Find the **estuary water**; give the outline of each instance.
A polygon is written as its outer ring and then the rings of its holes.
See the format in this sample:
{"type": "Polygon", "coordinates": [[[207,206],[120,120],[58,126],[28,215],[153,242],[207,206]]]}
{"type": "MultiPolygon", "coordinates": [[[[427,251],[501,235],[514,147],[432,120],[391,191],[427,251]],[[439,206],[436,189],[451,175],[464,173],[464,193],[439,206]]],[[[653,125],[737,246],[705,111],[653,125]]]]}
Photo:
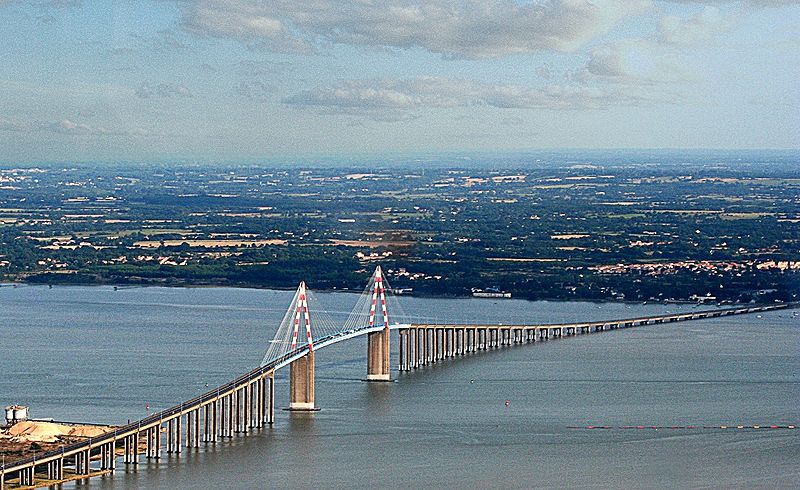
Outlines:
{"type": "MultiPolygon", "coordinates": [[[[395,383],[364,383],[366,342],[362,337],[317,352],[316,401],[322,410],[311,415],[277,411],[275,426],[203,448],[141,465],[63,488],[453,488],[797,488],[800,484],[800,429],[718,429],[701,427],[800,424],[800,318],[791,310],[629,329],[471,354],[398,376],[395,383]],[[636,425],[665,427],[695,425],[696,429],[621,429],[636,425]],[[608,425],[611,429],[573,428],[608,425]]],[[[33,418],[122,424],[192,397],[259,365],[293,292],[223,288],[206,289],[0,286],[0,404],[29,404],[33,418]]],[[[545,323],[620,318],[693,309],[690,305],[639,305],[472,299],[402,298],[398,299],[410,320],[437,322],[545,323]]],[[[356,302],[356,294],[317,293],[317,297],[333,315],[345,316],[356,302]]],[[[288,404],[288,369],[277,375],[277,406],[288,404]]]]}

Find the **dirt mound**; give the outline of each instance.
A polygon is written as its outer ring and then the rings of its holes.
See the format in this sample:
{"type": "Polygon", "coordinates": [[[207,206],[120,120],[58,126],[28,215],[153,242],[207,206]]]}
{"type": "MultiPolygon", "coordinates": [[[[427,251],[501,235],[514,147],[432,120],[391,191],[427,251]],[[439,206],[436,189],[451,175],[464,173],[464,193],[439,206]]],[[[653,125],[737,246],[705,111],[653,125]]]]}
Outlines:
{"type": "Polygon", "coordinates": [[[82,438],[97,437],[108,431],[109,427],[95,426],[84,426],[80,425],[74,426],[65,425],[49,422],[42,422],[26,421],[15,424],[5,431],[5,435],[16,442],[26,442],[51,443],[64,438],[82,438]]]}
{"type": "Polygon", "coordinates": [[[27,421],[20,422],[10,427],[7,432],[12,438],[21,442],[54,442],[59,438],[69,434],[73,428],[69,426],[46,422],[38,422],[27,421]]]}
{"type": "Polygon", "coordinates": [[[107,432],[110,429],[106,427],[90,426],[78,426],[70,428],[72,429],[67,435],[71,437],[96,437],[101,435],[107,432]]]}

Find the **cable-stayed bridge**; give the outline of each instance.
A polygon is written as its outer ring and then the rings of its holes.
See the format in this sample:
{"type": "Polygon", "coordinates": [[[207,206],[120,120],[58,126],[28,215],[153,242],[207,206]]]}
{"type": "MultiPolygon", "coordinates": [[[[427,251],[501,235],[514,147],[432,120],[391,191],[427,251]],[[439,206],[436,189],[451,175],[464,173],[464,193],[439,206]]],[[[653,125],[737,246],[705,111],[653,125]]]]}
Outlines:
{"type": "Polygon", "coordinates": [[[227,383],[177,405],[111,431],[99,437],[3,465],[0,469],[0,489],[39,486],[69,479],[82,478],[115,470],[119,459],[125,465],[137,464],[141,458],[158,459],[164,453],[178,455],[186,448],[195,448],[256,430],[275,421],[275,372],[289,366],[289,411],[317,411],[315,396],[315,352],[334,344],[359,337],[367,338],[366,381],[391,381],[391,330],[399,331],[397,365],[398,371],[409,371],[450,358],[491,349],[627,328],[758,312],[797,307],[794,303],[739,307],[605,321],[561,324],[467,324],[409,323],[378,266],[352,311],[344,320],[335,320],[324,310],[304,283],[300,284],[259,366],[227,383]]]}

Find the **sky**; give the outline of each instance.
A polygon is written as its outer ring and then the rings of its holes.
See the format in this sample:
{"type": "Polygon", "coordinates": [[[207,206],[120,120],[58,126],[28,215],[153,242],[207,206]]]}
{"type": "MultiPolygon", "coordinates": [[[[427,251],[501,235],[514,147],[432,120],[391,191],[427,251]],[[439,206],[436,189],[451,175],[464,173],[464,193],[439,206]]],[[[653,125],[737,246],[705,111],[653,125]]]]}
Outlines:
{"type": "Polygon", "coordinates": [[[416,152],[548,149],[644,148],[797,149],[800,135],[800,0],[459,0],[138,0],[0,0],[0,162],[197,160],[202,161],[416,152]]]}

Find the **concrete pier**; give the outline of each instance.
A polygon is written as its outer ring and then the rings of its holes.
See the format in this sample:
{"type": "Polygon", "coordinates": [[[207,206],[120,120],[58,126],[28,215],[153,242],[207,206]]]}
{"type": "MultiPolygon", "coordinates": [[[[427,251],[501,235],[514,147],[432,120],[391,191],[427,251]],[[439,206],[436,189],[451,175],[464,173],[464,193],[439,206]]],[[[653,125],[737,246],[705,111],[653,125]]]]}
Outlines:
{"type": "Polygon", "coordinates": [[[294,361],[290,365],[290,397],[289,410],[296,411],[315,411],[315,376],[314,352],[310,351],[308,354],[294,361]]]}
{"type": "Polygon", "coordinates": [[[367,366],[368,368],[367,381],[391,381],[390,364],[390,331],[387,327],[381,331],[367,334],[367,366]]]}

